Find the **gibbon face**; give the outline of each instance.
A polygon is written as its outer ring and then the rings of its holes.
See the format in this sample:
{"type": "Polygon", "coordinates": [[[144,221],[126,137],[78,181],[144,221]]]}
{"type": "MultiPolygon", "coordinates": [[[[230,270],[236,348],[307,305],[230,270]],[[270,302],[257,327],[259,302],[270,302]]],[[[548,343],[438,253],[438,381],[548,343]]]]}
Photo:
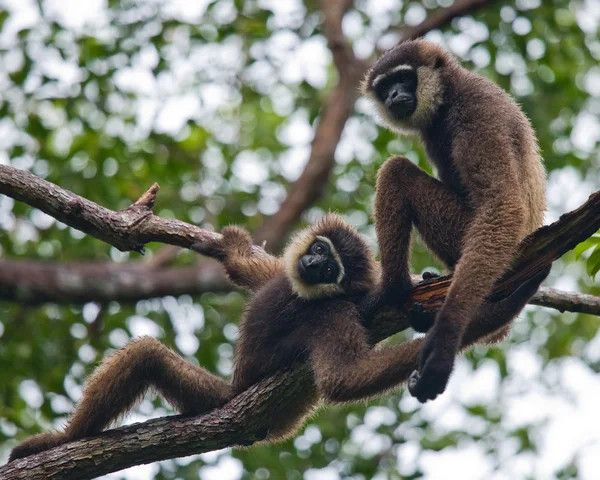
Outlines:
{"type": "Polygon", "coordinates": [[[318,235],[305,254],[297,261],[296,268],[297,272],[300,277],[307,285],[326,284],[340,284],[344,274],[344,269],[334,247],[329,239],[318,235]]]}
{"type": "Polygon", "coordinates": [[[398,65],[385,74],[380,74],[373,80],[372,89],[380,103],[384,105],[390,116],[397,120],[403,120],[411,116],[415,111],[417,107],[417,90],[418,78],[416,70],[412,67],[408,65],[398,65]]]}
{"type": "Polygon", "coordinates": [[[298,233],[291,241],[284,254],[286,273],[294,291],[299,296],[305,298],[329,297],[344,294],[359,294],[367,291],[375,286],[378,276],[378,267],[368,246],[355,229],[350,226],[340,217],[330,213],[315,224],[298,233]]]}
{"type": "Polygon", "coordinates": [[[425,128],[431,121],[442,102],[444,92],[443,69],[454,64],[452,58],[442,49],[428,42],[417,40],[403,43],[385,53],[368,72],[361,86],[362,93],[374,102],[379,116],[389,129],[401,133],[409,132],[425,128]]]}

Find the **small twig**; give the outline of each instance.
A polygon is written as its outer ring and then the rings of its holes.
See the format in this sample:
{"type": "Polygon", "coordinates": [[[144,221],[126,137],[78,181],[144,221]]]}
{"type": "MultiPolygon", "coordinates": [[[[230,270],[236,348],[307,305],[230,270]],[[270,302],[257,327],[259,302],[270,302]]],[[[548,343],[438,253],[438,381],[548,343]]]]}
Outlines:
{"type": "Polygon", "coordinates": [[[446,8],[441,9],[429,16],[421,23],[413,27],[403,27],[400,31],[400,42],[420,37],[433,30],[442,28],[450,24],[456,18],[470,14],[497,1],[498,0],[456,0],[453,4],[446,8]]]}

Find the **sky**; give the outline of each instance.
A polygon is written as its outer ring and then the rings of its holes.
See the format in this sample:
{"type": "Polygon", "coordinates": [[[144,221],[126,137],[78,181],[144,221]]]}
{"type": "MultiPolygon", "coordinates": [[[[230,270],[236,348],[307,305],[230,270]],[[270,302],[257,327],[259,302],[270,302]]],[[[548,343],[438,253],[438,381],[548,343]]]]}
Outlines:
{"type": "MultiPolygon", "coordinates": [[[[576,357],[556,360],[544,368],[534,346],[544,341],[543,334],[534,331],[531,341],[512,346],[507,353],[509,379],[501,384],[498,365],[490,360],[474,371],[466,361],[460,359],[447,391],[440,399],[422,406],[406,394],[401,401],[402,410],[415,412],[415,423],[420,418],[428,419],[440,434],[450,431],[477,433],[482,427],[477,418],[469,416],[463,407],[483,402],[499,409],[502,414],[501,424],[494,437],[477,443],[467,438],[456,447],[438,452],[428,451],[419,456],[420,446],[415,439],[397,447],[399,472],[409,475],[417,465],[425,473],[424,480],[448,480],[460,472],[461,480],[515,480],[529,478],[548,480],[555,478],[555,473],[575,458],[582,480],[597,480],[600,476],[600,377],[576,357]],[[533,424],[541,446],[538,454],[516,454],[516,446],[501,430],[533,424]],[[501,446],[502,463],[499,468],[485,452],[489,443],[501,446]]],[[[239,62],[239,44],[221,45],[218,51],[198,51],[190,58],[175,58],[175,70],[163,82],[149,73],[159,59],[152,47],[143,51],[133,66],[122,69],[114,80],[121,90],[138,94],[138,136],[153,130],[177,134],[190,118],[199,120],[215,115],[222,103],[236,101],[234,93],[210,81],[193,94],[186,90],[189,73],[201,67],[217,78],[222,72],[213,72],[215,57],[228,59],[234,70],[239,62]]],[[[279,138],[291,147],[283,159],[282,172],[291,181],[299,175],[307,159],[313,131],[304,112],[292,112],[286,89],[268,84],[273,74],[283,81],[295,82],[302,78],[318,89],[325,85],[331,56],[323,39],[302,40],[285,28],[303,8],[298,1],[263,0],[260,4],[276,13],[274,23],[282,29],[263,47],[280,60],[280,69],[273,73],[270,66],[257,64],[254,71],[245,72],[249,79],[276,97],[275,108],[291,117],[279,138]]],[[[574,169],[566,168],[552,173],[549,178],[547,223],[582,204],[590,193],[600,188],[598,175],[584,178],[574,169]]],[[[48,0],[43,2],[47,14],[75,32],[90,27],[109,28],[105,0],[48,0]]],[[[359,19],[350,14],[344,21],[344,33],[354,41],[357,54],[366,57],[373,51],[374,39],[387,29],[386,13],[398,8],[397,0],[369,0],[366,8],[377,20],[372,31],[364,31],[359,19]]],[[[378,425],[396,423],[395,413],[384,407],[372,407],[361,424],[355,426],[351,435],[351,445],[368,458],[390,447],[388,438],[376,432],[378,425]]],[[[199,346],[195,334],[204,324],[203,312],[189,304],[181,305],[174,301],[169,306],[177,333],[177,344],[183,353],[194,353],[199,346]]],[[[342,164],[355,154],[367,160],[373,151],[369,139],[375,134],[372,126],[350,119],[335,157],[342,164]]],[[[9,48],[18,29],[34,25],[39,15],[36,3],[31,0],[0,0],[0,5],[13,13],[0,38],[0,47],[9,48]]],[[[226,450],[201,455],[211,465],[201,469],[202,480],[238,480],[243,470],[243,465],[226,450]]],[[[596,114],[584,110],[578,118],[570,140],[576,148],[590,152],[600,139],[600,122],[596,114]]],[[[235,160],[234,174],[252,184],[262,184],[267,173],[260,160],[247,153],[235,160]]],[[[449,46],[457,56],[466,53],[472,44],[487,35],[487,29],[479,23],[465,19],[465,30],[450,41],[449,46]]],[[[200,23],[208,1],[170,0],[167,10],[174,18],[196,19],[200,23]]],[[[600,21],[600,1],[586,0],[577,18],[583,30],[592,31],[600,21]]],[[[79,71],[58,58],[48,57],[46,70],[66,83],[77,81],[79,71]]],[[[158,463],[133,468],[103,478],[151,479],[158,470],[158,463]]],[[[128,324],[132,333],[157,335],[156,325],[141,313],[129,319],[128,324]]],[[[295,441],[296,448],[304,448],[321,440],[318,427],[310,424],[295,441]]],[[[306,471],[305,480],[338,480],[339,469],[334,466],[306,471]]],[[[126,420],[131,423],[166,414],[163,409],[155,410],[146,400],[137,411],[126,420]]],[[[42,394],[34,382],[24,382],[21,394],[32,407],[40,403],[42,394]]],[[[567,273],[550,277],[547,284],[568,290],[576,290],[575,278],[567,273]]],[[[582,357],[597,361],[600,357],[600,337],[599,333],[582,351],[582,357]]],[[[523,66],[517,57],[498,58],[496,69],[518,72],[523,66]]],[[[586,87],[593,95],[600,96],[600,69],[594,69],[586,80],[586,87]]],[[[422,20],[426,11],[415,3],[406,16],[406,22],[416,24],[422,20]]],[[[531,27],[511,9],[503,11],[503,15],[514,16],[513,29],[525,33],[531,27]]],[[[7,220],[12,204],[4,201],[0,206],[0,226],[7,220]]],[[[490,62],[484,53],[475,49],[472,56],[476,64],[483,66],[490,62]]],[[[278,203],[273,201],[262,204],[263,213],[274,213],[278,203]]],[[[359,100],[357,110],[373,114],[367,102],[359,100]]],[[[163,466],[190,462],[194,457],[163,462],[163,466]]],[[[72,381],[70,393],[74,399],[80,396],[80,388],[72,381]]],[[[0,125],[0,139],[11,135],[7,126],[0,125]]],[[[525,328],[524,321],[517,320],[514,330],[517,334],[525,328]]],[[[116,333],[114,341],[116,346],[128,340],[116,333]]],[[[516,81],[525,92],[529,86],[515,75],[516,81]]],[[[412,427],[408,422],[397,427],[403,431],[412,427]]],[[[214,135],[229,135],[226,129],[219,129],[214,135]]],[[[434,32],[430,39],[441,41],[442,37],[434,32]]],[[[527,307],[530,312],[540,312],[540,307],[527,307]]],[[[224,6],[221,16],[231,15],[224,6]]],[[[68,401],[63,407],[66,414],[70,408],[68,401]]],[[[0,154],[0,163],[9,161],[0,154]]],[[[222,374],[231,366],[224,364],[222,374]]],[[[85,348],[79,355],[85,358],[85,348]]]]}

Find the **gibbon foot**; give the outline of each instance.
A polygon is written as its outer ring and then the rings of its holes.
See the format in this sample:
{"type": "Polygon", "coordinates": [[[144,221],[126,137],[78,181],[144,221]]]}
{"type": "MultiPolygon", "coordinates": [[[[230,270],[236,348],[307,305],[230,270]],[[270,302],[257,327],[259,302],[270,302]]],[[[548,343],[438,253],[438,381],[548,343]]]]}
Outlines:
{"type": "Polygon", "coordinates": [[[437,273],[428,271],[424,271],[426,272],[423,272],[422,277],[423,281],[425,281],[440,277],[441,275],[437,273]]]}
{"type": "Polygon", "coordinates": [[[230,253],[235,251],[237,254],[244,253],[249,253],[252,247],[252,239],[248,232],[241,228],[234,226],[229,226],[222,229],[222,239],[218,240],[209,240],[199,243],[195,243],[190,246],[190,249],[200,254],[214,258],[218,260],[223,261],[230,253]]]}
{"type": "MultiPolygon", "coordinates": [[[[425,311],[423,304],[416,301],[411,307],[409,314],[409,322],[414,330],[420,333],[424,333],[428,332],[435,322],[436,312],[429,312],[425,311]]],[[[422,275],[423,281],[421,283],[440,277],[441,275],[434,272],[425,271],[422,275]]]]}
{"type": "Polygon", "coordinates": [[[459,343],[458,339],[452,339],[446,333],[439,332],[434,328],[429,335],[422,349],[420,359],[420,365],[418,371],[414,371],[411,375],[408,386],[410,392],[419,402],[424,403],[429,400],[433,400],[445,390],[454,367],[454,362],[459,350],[459,343]]]}
{"type": "MultiPolygon", "coordinates": [[[[460,347],[458,340],[453,338],[447,330],[442,333],[434,329],[427,338],[422,350],[419,370],[412,373],[408,385],[410,393],[423,403],[428,400],[435,398],[444,391],[453,369],[454,359],[460,347]]],[[[490,341],[498,341],[507,335],[511,321],[527,303],[538,289],[540,284],[547,276],[551,269],[551,264],[544,267],[534,276],[526,281],[507,297],[497,301],[488,303],[479,314],[481,324],[473,330],[475,336],[467,334],[463,342],[469,344],[482,338],[486,338],[490,341]]],[[[440,318],[435,325],[448,324],[447,319],[440,318]]]]}

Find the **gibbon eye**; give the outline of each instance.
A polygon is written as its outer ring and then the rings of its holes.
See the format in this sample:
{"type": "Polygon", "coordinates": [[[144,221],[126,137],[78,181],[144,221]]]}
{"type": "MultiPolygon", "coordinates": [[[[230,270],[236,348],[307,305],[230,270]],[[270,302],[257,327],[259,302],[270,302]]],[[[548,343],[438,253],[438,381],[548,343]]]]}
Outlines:
{"type": "Polygon", "coordinates": [[[325,270],[325,274],[328,278],[333,276],[334,270],[333,266],[329,265],[328,265],[325,270]]]}
{"type": "Polygon", "coordinates": [[[325,245],[322,243],[317,242],[317,243],[314,244],[311,250],[312,250],[312,253],[317,255],[321,255],[325,254],[327,250],[326,249],[325,245]]]}

